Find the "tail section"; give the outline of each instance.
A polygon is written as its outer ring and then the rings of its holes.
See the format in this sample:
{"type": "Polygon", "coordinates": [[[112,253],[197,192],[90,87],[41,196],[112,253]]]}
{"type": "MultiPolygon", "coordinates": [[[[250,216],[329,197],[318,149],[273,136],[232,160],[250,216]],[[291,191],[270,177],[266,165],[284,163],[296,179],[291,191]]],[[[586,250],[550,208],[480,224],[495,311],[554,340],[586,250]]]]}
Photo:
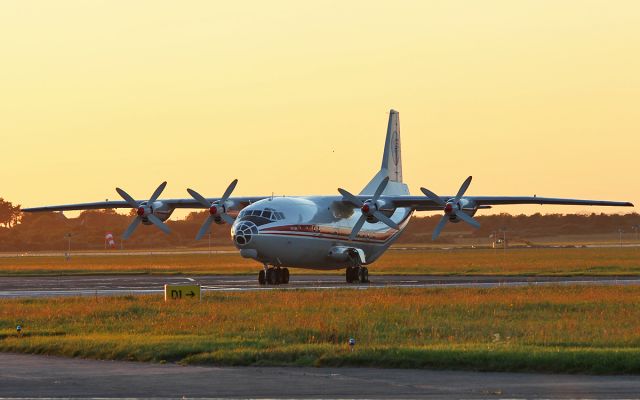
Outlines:
{"type": "Polygon", "coordinates": [[[390,111],[385,144],[382,163],[381,170],[387,169],[389,181],[402,182],[402,170],[401,149],[400,132],[399,113],[392,109],[390,111]]]}
{"type": "Polygon", "coordinates": [[[378,185],[385,177],[389,177],[389,182],[383,194],[393,195],[409,194],[408,188],[403,182],[400,132],[399,113],[393,109],[390,110],[382,162],[380,170],[360,193],[362,195],[369,194],[373,194],[378,185]]]}

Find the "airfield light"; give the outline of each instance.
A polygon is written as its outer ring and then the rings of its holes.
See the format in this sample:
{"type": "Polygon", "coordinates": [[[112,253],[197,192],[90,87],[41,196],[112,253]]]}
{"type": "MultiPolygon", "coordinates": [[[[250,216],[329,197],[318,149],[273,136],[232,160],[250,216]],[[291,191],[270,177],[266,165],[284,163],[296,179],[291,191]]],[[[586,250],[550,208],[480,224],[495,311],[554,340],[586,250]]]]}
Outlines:
{"type": "Polygon", "coordinates": [[[349,340],[349,345],[351,353],[352,351],[353,353],[354,349],[356,343],[355,338],[351,337],[349,340]]]}
{"type": "Polygon", "coordinates": [[[620,228],[618,229],[619,237],[619,244],[621,248],[622,246],[622,235],[624,231],[622,228],[620,228]]]}
{"type": "Polygon", "coordinates": [[[71,240],[72,234],[70,233],[66,233],[65,236],[68,242],[68,246],[67,251],[65,254],[65,260],[68,261],[70,260],[71,256],[71,240]]]}
{"type": "Polygon", "coordinates": [[[16,328],[17,333],[18,333],[20,336],[22,332],[22,328],[21,325],[17,325],[16,328]]]}

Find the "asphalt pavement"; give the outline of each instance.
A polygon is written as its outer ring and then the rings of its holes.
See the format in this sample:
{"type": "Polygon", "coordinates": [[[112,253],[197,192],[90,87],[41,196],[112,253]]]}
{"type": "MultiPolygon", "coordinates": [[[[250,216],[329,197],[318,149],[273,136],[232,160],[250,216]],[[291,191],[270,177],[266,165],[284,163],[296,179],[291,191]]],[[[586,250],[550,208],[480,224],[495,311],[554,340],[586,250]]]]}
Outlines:
{"type": "Polygon", "coordinates": [[[296,289],[301,290],[363,290],[387,287],[402,288],[420,288],[477,287],[481,288],[556,285],[640,285],[640,277],[623,276],[619,277],[598,277],[512,276],[444,276],[422,275],[370,275],[370,284],[348,284],[340,271],[334,275],[291,275],[290,283],[286,285],[262,286],[258,284],[256,276],[239,275],[177,276],[155,275],[113,275],[91,276],[7,277],[0,277],[0,298],[74,296],[132,295],[163,293],[165,283],[200,284],[204,292],[219,291],[231,291],[288,290],[296,289]]]}
{"type": "Polygon", "coordinates": [[[115,361],[102,361],[44,356],[0,353],[0,397],[46,397],[50,398],[69,397],[121,397],[173,398],[194,397],[232,398],[380,398],[415,399],[546,398],[566,399],[583,398],[638,398],[640,391],[640,379],[636,376],[605,376],[467,372],[462,371],[401,370],[366,368],[230,367],[187,366],[115,361]]]}

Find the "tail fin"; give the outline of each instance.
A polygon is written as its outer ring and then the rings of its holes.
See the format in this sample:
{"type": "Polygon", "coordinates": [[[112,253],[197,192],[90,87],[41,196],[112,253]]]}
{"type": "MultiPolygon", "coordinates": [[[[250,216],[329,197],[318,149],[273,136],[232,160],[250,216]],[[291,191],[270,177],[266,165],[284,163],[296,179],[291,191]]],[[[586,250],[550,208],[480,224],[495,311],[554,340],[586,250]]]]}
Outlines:
{"type": "Polygon", "coordinates": [[[382,162],[380,170],[359,194],[372,194],[384,177],[389,177],[389,182],[383,194],[409,194],[407,186],[403,183],[401,149],[400,132],[399,113],[393,109],[390,110],[386,137],[382,162]]]}
{"type": "Polygon", "coordinates": [[[400,132],[399,113],[392,109],[390,111],[385,144],[381,169],[385,169],[388,171],[389,181],[402,182],[402,168],[401,151],[400,132]]]}

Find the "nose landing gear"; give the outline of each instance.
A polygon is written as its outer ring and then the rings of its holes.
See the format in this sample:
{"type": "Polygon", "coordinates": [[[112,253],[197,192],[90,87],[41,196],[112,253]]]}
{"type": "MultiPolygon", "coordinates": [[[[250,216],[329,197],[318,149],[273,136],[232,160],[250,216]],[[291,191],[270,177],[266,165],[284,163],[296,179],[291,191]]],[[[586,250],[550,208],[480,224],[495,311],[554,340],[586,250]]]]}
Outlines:
{"type": "Polygon", "coordinates": [[[258,277],[258,281],[260,285],[268,285],[288,284],[290,275],[288,268],[272,267],[265,265],[264,269],[260,271],[258,277]]]}

